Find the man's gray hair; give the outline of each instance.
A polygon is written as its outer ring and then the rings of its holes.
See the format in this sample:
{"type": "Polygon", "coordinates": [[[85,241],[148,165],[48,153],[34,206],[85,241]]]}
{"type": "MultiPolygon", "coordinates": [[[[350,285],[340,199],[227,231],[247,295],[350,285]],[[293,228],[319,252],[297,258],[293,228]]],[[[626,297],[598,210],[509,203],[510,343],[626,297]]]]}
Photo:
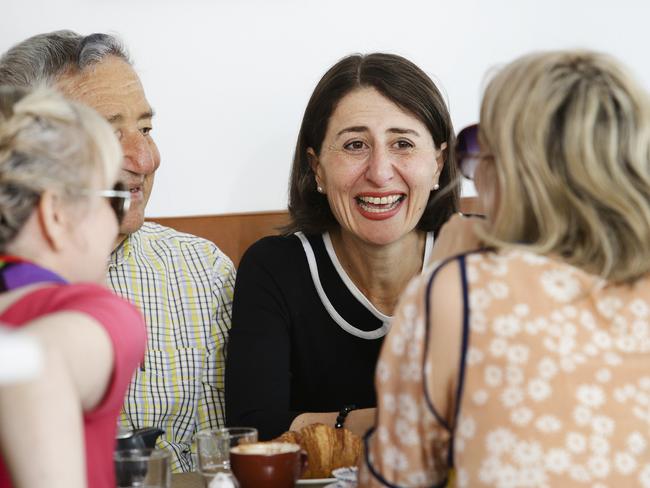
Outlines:
{"type": "Polygon", "coordinates": [[[0,85],[11,85],[29,88],[41,85],[52,86],[61,75],[72,69],[80,71],[89,66],[95,64],[110,55],[120,58],[126,62],[132,64],[129,56],[124,46],[120,40],[110,34],[96,33],[86,36],[82,36],[70,30],[60,30],[31,37],[9,49],[0,59],[0,85]]]}

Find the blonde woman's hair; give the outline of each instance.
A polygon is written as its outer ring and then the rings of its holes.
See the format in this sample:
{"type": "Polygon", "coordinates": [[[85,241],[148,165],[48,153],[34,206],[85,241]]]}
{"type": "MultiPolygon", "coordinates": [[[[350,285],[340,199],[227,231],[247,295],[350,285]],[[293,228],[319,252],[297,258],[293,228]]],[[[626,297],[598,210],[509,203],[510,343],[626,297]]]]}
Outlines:
{"type": "Polygon", "coordinates": [[[58,190],[68,198],[79,197],[79,189],[90,188],[99,176],[101,185],[113,185],[121,164],[121,149],[110,125],[93,110],[83,105],[64,99],[61,95],[46,89],[38,89],[31,92],[23,88],[0,86],[0,250],[4,249],[19,232],[37,205],[41,194],[48,189],[58,190]]]}
{"type": "Polygon", "coordinates": [[[538,53],[525,56],[508,65],[493,78],[486,89],[481,109],[480,136],[484,148],[493,158],[497,179],[499,199],[490,231],[483,236],[487,243],[499,248],[523,247],[537,253],[555,255],[584,270],[615,282],[633,282],[650,271],[650,105],[647,95],[614,59],[603,54],[583,51],[538,53]]]}

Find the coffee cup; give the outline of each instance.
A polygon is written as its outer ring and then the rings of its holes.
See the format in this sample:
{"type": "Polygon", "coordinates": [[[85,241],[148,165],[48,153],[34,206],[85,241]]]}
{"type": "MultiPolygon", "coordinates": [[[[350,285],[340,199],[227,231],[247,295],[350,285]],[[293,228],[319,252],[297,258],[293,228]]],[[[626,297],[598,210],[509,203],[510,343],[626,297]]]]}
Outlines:
{"type": "Polygon", "coordinates": [[[307,455],[297,444],[273,442],[245,444],[231,448],[230,453],[231,468],[242,488],[293,488],[296,482],[300,477],[306,466],[307,455]]]}

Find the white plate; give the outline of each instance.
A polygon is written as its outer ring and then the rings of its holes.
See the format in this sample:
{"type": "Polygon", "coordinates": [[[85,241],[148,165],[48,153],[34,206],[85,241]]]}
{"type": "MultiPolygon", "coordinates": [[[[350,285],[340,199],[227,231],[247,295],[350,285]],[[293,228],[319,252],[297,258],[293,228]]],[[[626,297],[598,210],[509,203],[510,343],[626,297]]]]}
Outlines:
{"type": "Polygon", "coordinates": [[[332,483],[336,483],[336,478],[325,478],[321,479],[299,479],[296,484],[298,486],[306,486],[313,485],[324,486],[332,483]]]}

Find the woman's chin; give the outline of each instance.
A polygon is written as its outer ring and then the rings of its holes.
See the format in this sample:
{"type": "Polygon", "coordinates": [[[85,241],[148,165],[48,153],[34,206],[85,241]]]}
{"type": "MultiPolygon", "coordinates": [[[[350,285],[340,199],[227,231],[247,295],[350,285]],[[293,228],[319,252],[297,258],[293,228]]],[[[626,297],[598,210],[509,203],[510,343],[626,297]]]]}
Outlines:
{"type": "Polygon", "coordinates": [[[370,245],[377,246],[389,246],[398,242],[411,233],[416,231],[414,230],[405,230],[401,225],[400,228],[396,228],[397,226],[384,225],[383,228],[360,229],[356,235],[357,238],[370,245]]]}

